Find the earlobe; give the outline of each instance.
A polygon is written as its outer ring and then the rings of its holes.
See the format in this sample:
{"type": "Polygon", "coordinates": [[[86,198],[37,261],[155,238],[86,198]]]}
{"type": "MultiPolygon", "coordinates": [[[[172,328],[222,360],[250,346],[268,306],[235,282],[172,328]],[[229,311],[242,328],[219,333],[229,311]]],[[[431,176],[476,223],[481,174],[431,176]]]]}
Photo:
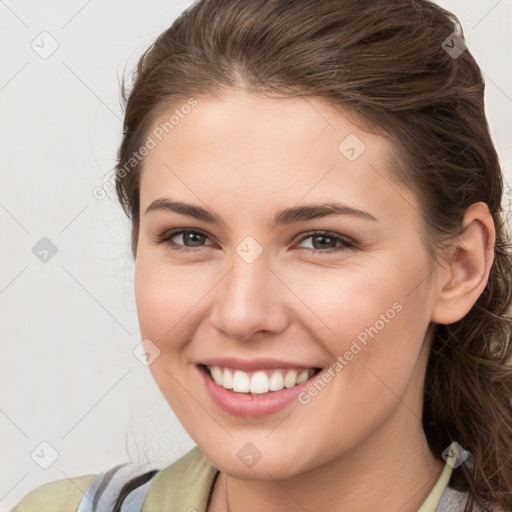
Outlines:
{"type": "Polygon", "coordinates": [[[466,315],[478,299],[486,286],[494,257],[495,229],[493,219],[486,204],[481,201],[470,206],[466,211],[463,221],[463,229],[456,239],[452,242],[446,267],[441,271],[436,300],[432,313],[432,321],[441,324],[450,324],[458,321],[466,315]]]}

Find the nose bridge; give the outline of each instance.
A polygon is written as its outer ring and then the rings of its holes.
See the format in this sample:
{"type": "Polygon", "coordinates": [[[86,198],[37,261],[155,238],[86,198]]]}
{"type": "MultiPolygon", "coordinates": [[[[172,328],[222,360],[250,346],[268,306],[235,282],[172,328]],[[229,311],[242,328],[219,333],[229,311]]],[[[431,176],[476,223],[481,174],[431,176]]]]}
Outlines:
{"type": "Polygon", "coordinates": [[[282,286],[270,267],[270,263],[265,252],[261,250],[255,252],[255,246],[250,239],[240,244],[233,256],[233,263],[230,270],[221,281],[214,307],[212,318],[214,326],[229,336],[241,340],[246,340],[259,331],[278,332],[285,328],[286,320],[285,309],[279,298],[281,294],[278,288],[282,286]]]}

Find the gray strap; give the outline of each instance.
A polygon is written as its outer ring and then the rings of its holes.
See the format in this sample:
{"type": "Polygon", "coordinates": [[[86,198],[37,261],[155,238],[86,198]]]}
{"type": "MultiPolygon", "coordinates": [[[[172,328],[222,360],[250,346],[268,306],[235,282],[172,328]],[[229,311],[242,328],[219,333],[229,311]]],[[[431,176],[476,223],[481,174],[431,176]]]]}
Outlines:
{"type": "Polygon", "coordinates": [[[444,491],[435,512],[463,512],[468,498],[468,492],[464,492],[458,491],[448,486],[447,486],[444,491]]]}
{"type": "MultiPolygon", "coordinates": [[[[110,512],[113,507],[121,488],[128,480],[134,476],[133,466],[127,464],[117,466],[106,472],[96,475],[87,488],[76,512],[110,512]]],[[[121,508],[121,512],[140,512],[143,502],[151,484],[152,478],[149,481],[130,492],[124,501],[121,508]]]]}
{"type": "Polygon", "coordinates": [[[121,512],[140,512],[146,495],[149,489],[152,482],[152,478],[149,481],[135,489],[127,496],[123,503],[121,507],[121,512]]]}

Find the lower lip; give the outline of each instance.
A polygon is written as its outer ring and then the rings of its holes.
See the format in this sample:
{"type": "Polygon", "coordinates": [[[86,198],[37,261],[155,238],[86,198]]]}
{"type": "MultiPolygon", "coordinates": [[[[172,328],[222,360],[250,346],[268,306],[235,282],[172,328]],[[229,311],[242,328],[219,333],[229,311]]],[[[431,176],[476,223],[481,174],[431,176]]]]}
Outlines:
{"type": "Polygon", "coordinates": [[[197,366],[201,374],[206,387],[213,401],[222,409],[226,412],[235,416],[254,417],[270,415],[283,409],[294,401],[301,392],[305,390],[318,375],[314,375],[302,383],[290,388],[285,388],[280,391],[270,391],[265,394],[254,396],[244,393],[237,393],[217,385],[211,377],[207,369],[203,366],[197,366]]]}

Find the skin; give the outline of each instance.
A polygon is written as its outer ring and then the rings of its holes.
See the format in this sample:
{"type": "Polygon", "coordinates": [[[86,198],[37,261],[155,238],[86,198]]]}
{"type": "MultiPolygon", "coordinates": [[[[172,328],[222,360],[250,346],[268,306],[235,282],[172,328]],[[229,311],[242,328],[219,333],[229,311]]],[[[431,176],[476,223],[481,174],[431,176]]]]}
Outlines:
{"type": "MultiPolygon", "coordinates": [[[[423,242],[420,202],[413,192],[396,181],[388,164],[391,147],[384,137],[365,132],[327,104],[317,99],[271,98],[228,89],[223,95],[197,97],[198,105],[146,156],[141,177],[139,232],[136,257],[135,290],[141,334],[161,351],[150,367],[154,379],[183,426],[212,463],[220,470],[208,512],[336,510],[340,511],[416,511],[430,492],[445,464],[430,453],[421,424],[423,385],[434,323],[454,323],[467,313],[485,287],[493,255],[494,227],[486,205],[478,202],[467,210],[462,233],[444,253],[441,263],[433,263],[423,242]],[[258,418],[230,416],[211,401],[195,365],[208,357],[276,358],[328,369],[365,328],[373,325],[395,302],[402,308],[306,406],[297,402],[274,414],[258,418]],[[352,215],[333,215],[273,227],[274,215],[284,208],[337,201],[372,214],[376,221],[352,215]],[[223,221],[216,224],[159,208],[146,212],[150,204],[162,197],[214,210],[223,221]],[[337,148],[349,134],[355,134],[367,147],[355,161],[349,161],[337,148]],[[180,234],[161,244],[157,238],[176,228],[187,228],[205,233],[202,244],[191,244],[180,234]],[[250,235],[264,251],[250,264],[236,253],[237,246],[250,235]],[[260,461],[246,468],[236,454],[249,441],[262,453],[260,461]],[[305,236],[312,230],[334,232],[356,244],[352,249],[332,240],[305,236]]],[[[156,121],[155,126],[169,118],[169,114],[156,121]]]]}

